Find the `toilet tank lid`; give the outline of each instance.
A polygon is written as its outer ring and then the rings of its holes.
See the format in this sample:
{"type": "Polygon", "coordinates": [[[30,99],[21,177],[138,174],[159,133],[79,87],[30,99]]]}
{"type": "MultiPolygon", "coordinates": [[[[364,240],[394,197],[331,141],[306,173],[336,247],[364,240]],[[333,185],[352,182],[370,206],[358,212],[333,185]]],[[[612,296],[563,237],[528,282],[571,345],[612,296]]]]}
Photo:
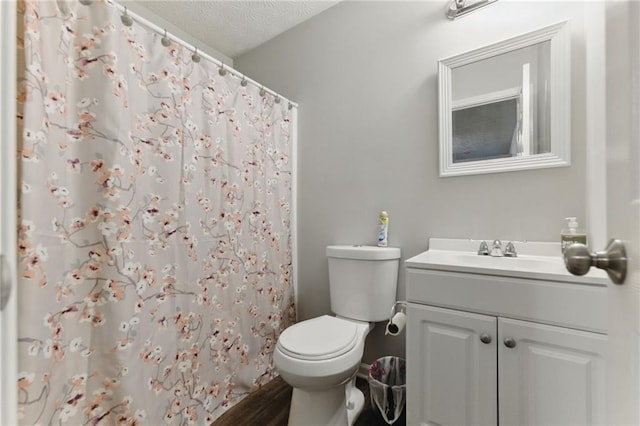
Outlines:
{"type": "Polygon", "coordinates": [[[384,260],[397,259],[401,257],[401,252],[400,248],[357,245],[333,245],[326,248],[326,256],[332,258],[338,258],[362,260],[384,260]]]}

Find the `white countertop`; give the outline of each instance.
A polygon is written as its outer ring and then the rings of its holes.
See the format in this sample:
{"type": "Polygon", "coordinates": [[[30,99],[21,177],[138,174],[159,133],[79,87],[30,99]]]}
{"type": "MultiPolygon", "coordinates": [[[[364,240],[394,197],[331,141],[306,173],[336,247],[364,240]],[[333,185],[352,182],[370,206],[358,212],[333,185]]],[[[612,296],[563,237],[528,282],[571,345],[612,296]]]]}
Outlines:
{"type": "MultiPolygon", "coordinates": [[[[607,285],[609,281],[606,272],[593,267],[585,276],[574,276],[566,270],[559,243],[543,242],[513,242],[519,257],[513,258],[478,255],[477,250],[482,240],[430,238],[428,250],[405,261],[405,267],[412,268],[491,275],[585,284],[592,285],[607,285]]],[[[485,240],[491,250],[493,240],[485,240]]],[[[503,250],[508,242],[503,240],[502,245],[503,250]]]]}

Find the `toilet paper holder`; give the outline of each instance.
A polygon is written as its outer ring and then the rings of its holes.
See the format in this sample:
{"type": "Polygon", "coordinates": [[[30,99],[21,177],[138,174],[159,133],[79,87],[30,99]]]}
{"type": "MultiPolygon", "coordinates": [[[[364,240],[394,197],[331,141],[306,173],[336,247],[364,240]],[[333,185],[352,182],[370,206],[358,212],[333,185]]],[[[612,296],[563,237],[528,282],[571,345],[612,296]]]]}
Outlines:
{"type": "Polygon", "coordinates": [[[407,301],[396,301],[391,308],[390,317],[386,326],[385,335],[389,335],[396,336],[403,330],[406,324],[406,311],[407,301]]]}

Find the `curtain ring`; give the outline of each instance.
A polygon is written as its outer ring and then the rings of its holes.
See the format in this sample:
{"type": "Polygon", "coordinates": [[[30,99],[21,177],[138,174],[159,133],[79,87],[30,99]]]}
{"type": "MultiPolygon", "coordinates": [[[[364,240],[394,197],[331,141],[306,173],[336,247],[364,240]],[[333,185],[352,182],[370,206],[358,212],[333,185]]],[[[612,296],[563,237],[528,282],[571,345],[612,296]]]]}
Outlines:
{"type": "Polygon", "coordinates": [[[191,58],[194,63],[198,63],[201,61],[201,57],[198,53],[198,49],[196,46],[195,49],[194,53],[191,58]]]}
{"type": "Polygon", "coordinates": [[[240,83],[242,87],[246,87],[248,83],[248,82],[246,78],[247,77],[243,75],[242,79],[240,83]]]}
{"type": "Polygon", "coordinates": [[[221,63],[219,71],[219,75],[221,76],[225,76],[227,73],[227,72],[224,68],[224,63],[221,63]]]}
{"type": "Polygon", "coordinates": [[[288,104],[288,110],[292,110],[293,109],[293,105],[290,101],[288,104]]]}
{"type": "Polygon", "coordinates": [[[261,86],[261,88],[259,94],[262,98],[263,97],[266,95],[266,90],[265,92],[264,86],[261,86]]]}
{"type": "Polygon", "coordinates": [[[133,19],[129,16],[127,10],[127,6],[126,8],[125,6],[123,15],[121,15],[121,20],[122,24],[128,27],[131,27],[133,24],[133,19]]]}
{"type": "Polygon", "coordinates": [[[166,47],[169,47],[171,44],[171,40],[168,38],[166,29],[164,29],[164,34],[162,38],[161,39],[161,44],[166,47]]]}
{"type": "Polygon", "coordinates": [[[277,104],[279,104],[281,100],[280,101],[280,97],[281,96],[277,95],[274,101],[277,104]]]}
{"type": "Polygon", "coordinates": [[[80,3],[85,6],[90,6],[92,4],[92,0],[79,0],[80,3]]]}

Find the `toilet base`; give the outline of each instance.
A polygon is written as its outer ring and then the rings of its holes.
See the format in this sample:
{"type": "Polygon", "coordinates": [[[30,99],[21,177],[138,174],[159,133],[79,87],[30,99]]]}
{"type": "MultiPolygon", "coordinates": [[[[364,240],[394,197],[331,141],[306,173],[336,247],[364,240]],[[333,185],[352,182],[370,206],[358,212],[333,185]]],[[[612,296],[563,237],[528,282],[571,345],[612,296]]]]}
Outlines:
{"type": "Polygon", "coordinates": [[[348,424],[350,426],[354,426],[355,422],[363,410],[365,402],[363,392],[358,389],[354,387],[351,395],[350,402],[347,406],[348,424]]]}
{"type": "Polygon", "coordinates": [[[319,390],[313,390],[298,388],[293,388],[288,425],[293,426],[316,426],[321,425],[352,426],[364,408],[364,394],[354,386],[355,378],[350,380],[345,384],[327,389],[319,390]]]}

